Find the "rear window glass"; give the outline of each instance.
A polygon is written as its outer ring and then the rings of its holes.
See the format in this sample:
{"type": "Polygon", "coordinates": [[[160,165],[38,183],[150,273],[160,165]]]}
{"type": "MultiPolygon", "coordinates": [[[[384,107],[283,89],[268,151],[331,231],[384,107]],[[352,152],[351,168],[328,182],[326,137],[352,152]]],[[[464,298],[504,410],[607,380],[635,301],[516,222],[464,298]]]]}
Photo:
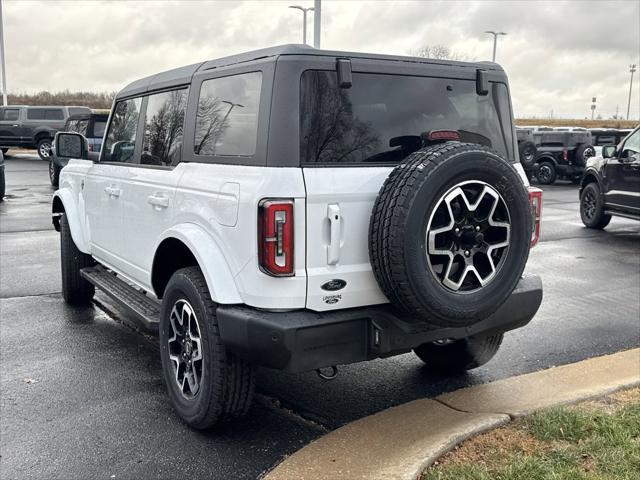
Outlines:
{"type": "Polygon", "coordinates": [[[0,111],[0,120],[10,121],[14,121],[18,120],[19,116],[19,110],[17,109],[3,109],[1,110],[0,111]]]}
{"type": "Polygon", "coordinates": [[[432,130],[458,130],[461,141],[477,143],[491,147],[513,161],[513,133],[508,92],[505,85],[494,83],[489,95],[479,96],[476,92],[476,81],[378,74],[354,73],[352,88],[338,89],[336,71],[307,71],[302,74],[300,115],[301,129],[301,163],[398,163],[421,146],[421,136],[432,130]]]}
{"type": "Polygon", "coordinates": [[[198,155],[239,156],[250,156],[255,153],[257,134],[259,106],[262,75],[260,71],[237,75],[208,80],[202,83],[198,104],[196,120],[194,152],[198,155]]]}

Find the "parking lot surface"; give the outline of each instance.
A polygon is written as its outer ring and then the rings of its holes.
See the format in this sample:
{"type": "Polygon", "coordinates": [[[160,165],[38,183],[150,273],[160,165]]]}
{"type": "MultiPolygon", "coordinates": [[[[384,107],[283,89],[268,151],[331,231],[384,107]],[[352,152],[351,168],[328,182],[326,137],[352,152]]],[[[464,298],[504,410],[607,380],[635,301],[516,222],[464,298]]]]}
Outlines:
{"type": "Polygon", "coordinates": [[[49,186],[46,163],[33,156],[22,154],[6,158],[7,198],[0,207],[0,478],[254,478],[286,456],[325,432],[353,420],[417,398],[430,397],[471,384],[481,383],[639,346],[640,342],[640,223],[614,218],[605,232],[586,230],[578,215],[577,187],[566,183],[545,188],[541,243],[532,251],[527,270],[542,276],[546,293],[541,309],[529,326],[507,334],[500,353],[486,366],[451,379],[430,375],[413,354],[342,367],[336,380],[326,382],[312,372],[294,375],[262,369],[258,376],[258,398],[246,419],[208,432],[195,432],[181,423],[171,410],[162,381],[158,349],[154,338],[136,331],[125,316],[101,294],[92,308],[76,309],[66,306],[60,296],[59,239],[50,222],[50,200],[53,189],[49,186]]]}

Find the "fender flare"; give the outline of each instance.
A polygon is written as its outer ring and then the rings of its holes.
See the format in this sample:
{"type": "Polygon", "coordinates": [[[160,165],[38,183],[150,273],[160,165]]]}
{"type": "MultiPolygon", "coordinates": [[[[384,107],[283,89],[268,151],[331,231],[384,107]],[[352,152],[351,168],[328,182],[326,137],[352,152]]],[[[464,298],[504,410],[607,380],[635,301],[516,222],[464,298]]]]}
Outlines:
{"type": "Polygon", "coordinates": [[[546,160],[551,161],[554,165],[556,168],[559,165],[557,160],[553,154],[549,153],[539,153],[537,157],[536,158],[535,163],[538,164],[546,160]]]}
{"type": "MultiPolygon", "coordinates": [[[[158,249],[164,240],[171,238],[179,240],[191,251],[204,275],[212,300],[220,304],[238,304],[243,302],[236,285],[232,271],[221,249],[212,235],[195,223],[183,223],[171,227],[162,234],[155,246],[153,251],[157,253],[158,249]]],[[[155,275],[152,267],[151,278],[155,275]]]]}
{"type": "Polygon", "coordinates": [[[85,235],[82,226],[79,209],[72,193],[69,189],[60,189],[55,192],[52,199],[52,222],[56,230],[60,232],[60,216],[63,212],[66,215],[72,238],[78,249],[83,253],[90,254],[90,249],[88,240],[85,235]]]}

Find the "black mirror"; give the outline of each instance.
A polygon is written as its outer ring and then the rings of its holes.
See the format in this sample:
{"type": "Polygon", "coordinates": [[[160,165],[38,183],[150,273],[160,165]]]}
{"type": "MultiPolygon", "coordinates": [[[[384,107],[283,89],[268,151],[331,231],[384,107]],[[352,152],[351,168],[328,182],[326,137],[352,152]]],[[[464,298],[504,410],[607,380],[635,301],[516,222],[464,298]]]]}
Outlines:
{"type": "Polygon", "coordinates": [[[602,154],[603,158],[611,158],[615,156],[616,152],[616,147],[617,146],[613,145],[602,146],[602,154]]]}
{"type": "Polygon", "coordinates": [[[338,84],[339,88],[346,89],[352,87],[352,75],[351,60],[344,58],[337,58],[337,72],[338,84]]]}
{"type": "Polygon", "coordinates": [[[77,133],[59,132],[55,134],[54,143],[54,152],[57,158],[63,158],[88,159],[88,154],[87,139],[82,135],[77,133]]]}

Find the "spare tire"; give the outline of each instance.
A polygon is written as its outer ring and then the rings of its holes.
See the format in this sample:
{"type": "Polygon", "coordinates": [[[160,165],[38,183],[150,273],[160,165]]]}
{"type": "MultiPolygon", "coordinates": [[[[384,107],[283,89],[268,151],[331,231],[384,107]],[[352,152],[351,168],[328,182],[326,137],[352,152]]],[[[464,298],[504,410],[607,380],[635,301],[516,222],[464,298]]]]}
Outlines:
{"type": "Polygon", "coordinates": [[[536,161],[537,149],[535,145],[532,141],[525,141],[520,142],[518,146],[520,162],[525,170],[529,170],[533,168],[536,161]]]}
{"type": "Polygon", "coordinates": [[[575,152],[575,164],[582,166],[586,165],[586,161],[591,157],[596,155],[595,148],[591,145],[586,143],[577,145],[575,152]]]}
{"type": "Polygon", "coordinates": [[[489,148],[475,144],[448,142],[416,151],[393,170],[383,185],[375,202],[369,228],[369,253],[374,275],[383,292],[394,306],[406,313],[407,321],[444,326],[467,326],[485,318],[498,309],[510,295],[519,281],[528,257],[531,234],[531,220],[527,193],[518,174],[508,161],[489,148]]]}

